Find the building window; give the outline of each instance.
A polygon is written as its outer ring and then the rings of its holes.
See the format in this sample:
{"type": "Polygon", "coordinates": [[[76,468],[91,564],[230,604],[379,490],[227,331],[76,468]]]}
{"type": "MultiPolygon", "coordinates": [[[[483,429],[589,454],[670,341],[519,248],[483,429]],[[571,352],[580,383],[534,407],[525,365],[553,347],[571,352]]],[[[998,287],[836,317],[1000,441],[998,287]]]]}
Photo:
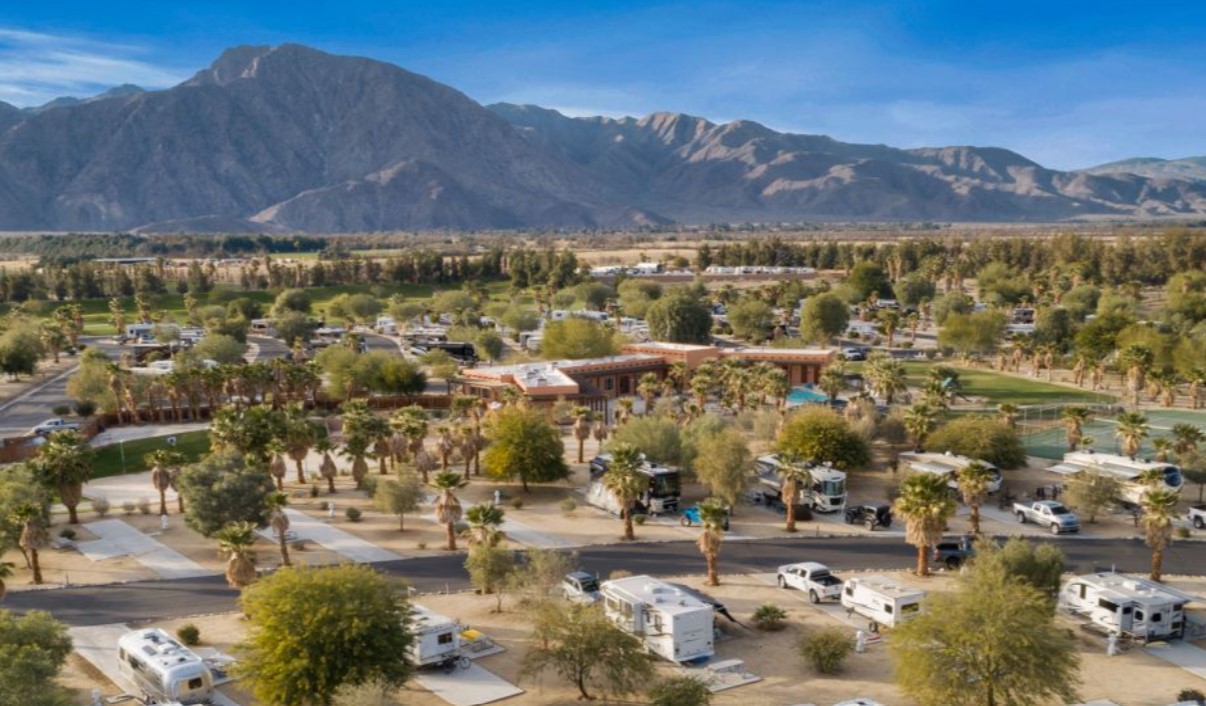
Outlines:
{"type": "Polygon", "coordinates": [[[603,380],[603,389],[609,392],[614,389],[614,379],[609,377],[603,380]]]}

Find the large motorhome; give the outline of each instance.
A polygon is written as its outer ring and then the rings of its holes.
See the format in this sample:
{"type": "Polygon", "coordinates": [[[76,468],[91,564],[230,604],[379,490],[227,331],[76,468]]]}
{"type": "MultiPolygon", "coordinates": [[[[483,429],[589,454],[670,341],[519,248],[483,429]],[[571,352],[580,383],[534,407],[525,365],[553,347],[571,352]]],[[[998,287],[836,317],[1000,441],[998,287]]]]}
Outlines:
{"type": "MultiPolygon", "coordinates": [[[[678,469],[661,465],[644,460],[638,471],[649,478],[649,487],[636,502],[635,510],[636,514],[650,514],[655,515],[678,512],[681,493],[681,477],[678,469]]],[[[587,502],[619,516],[623,508],[619,502],[601,481],[601,477],[606,471],[612,459],[611,454],[602,454],[591,459],[589,466],[592,481],[587,491],[587,502]]]]}
{"type": "Polygon", "coordinates": [[[687,662],[710,657],[714,654],[714,614],[713,607],[663,582],[648,576],[635,576],[601,583],[601,592],[605,615],[624,630],[640,638],[649,651],[673,662],[687,662]]]}
{"type": "MultiPolygon", "coordinates": [[[[956,455],[949,452],[943,453],[921,452],[906,452],[899,454],[900,466],[903,470],[909,473],[930,473],[945,477],[950,488],[957,490],[959,486],[958,477],[958,472],[978,460],[964,456],[956,455]]],[[[994,477],[987,487],[990,494],[999,492],[1002,482],[1002,476],[996,466],[985,461],[978,461],[992,472],[994,477]]]]}
{"type": "Polygon", "coordinates": [[[213,680],[210,670],[199,656],[171,638],[167,633],[159,629],[148,629],[127,633],[118,640],[119,673],[142,691],[143,700],[148,703],[174,702],[181,704],[210,704],[213,696],[213,680]]]}
{"type": "Polygon", "coordinates": [[[414,638],[407,648],[407,655],[411,663],[417,667],[449,664],[459,659],[461,655],[461,626],[453,620],[416,604],[412,604],[410,613],[409,628],[414,638]]]}
{"type": "Polygon", "coordinates": [[[1147,486],[1138,480],[1139,476],[1149,471],[1156,471],[1165,479],[1163,484],[1166,489],[1179,492],[1184,484],[1184,480],[1180,467],[1170,463],[1131,459],[1127,456],[1098,453],[1091,451],[1065,453],[1063,461],[1049,468],[1052,472],[1069,475],[1084,471],[1116,477],[1122,484],[1122,496],[1124,501],[1136,506],[1140,504],[1147,486]]]}
{"type": "Polygon", "coordinates": [[[1109,632],[1132,637],[1143,642],[1179,638],[1184,635],[1186,623],[1184,607],[1196,597],[1148,580],[1111,572],[1105,572],[1074,577],[1066,582],[1060,594],[1059,605],[1066,611],[1082,617],[1109,632]]]}
{"type": "MultiPolygon", "coordinates": [[[[811,487],[799,489],[796,503],[811,506],[815,511],[823,513],[844,511],[847,498],[846,473],[831,467],[818,465],[807,467],[813,479],[811,487]]],[[[767,455],[756,458],[755,465],[759,490],[768,500],[783,502],[782,493],[782,480],[776,473],[779,463],[777,455],[767,455]]]]}
{"type": "Polygon", "coordinates": [[[871,620],[870,629],[877,632],[880,625],[893,627],[919,614],[921,601],[925,594],[923,591],[907,588],[883,576],[873,575],[847,579],[843,585],[840,601],[849,613],[856,613],[871,620]]]}

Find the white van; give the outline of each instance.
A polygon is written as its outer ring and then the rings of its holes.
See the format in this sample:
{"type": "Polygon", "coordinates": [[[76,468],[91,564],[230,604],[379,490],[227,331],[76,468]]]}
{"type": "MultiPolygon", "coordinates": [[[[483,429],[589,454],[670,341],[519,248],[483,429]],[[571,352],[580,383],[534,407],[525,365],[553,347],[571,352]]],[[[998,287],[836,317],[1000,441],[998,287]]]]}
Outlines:
{"type": "Polygon", "coordinates": [[[924,591],[907,588],[883,576],[874,575],[847,579],[843,585],[840,602],[847,609],[848,615],[856,613],[870,620],[869,628],[873,632],[877,632],[880,626],[893,627],[906,621],[919,614],[924,591]]]}
{"type": "Polygon", "coordinates": [[[198,655],[174,640],[160,628],[128,632],[118,640],[119,673],[142,691],[143,701],[149,703],[173,702],[181,704],[211,704],[213,695],[213,679],[209,669],[198,655]]]}

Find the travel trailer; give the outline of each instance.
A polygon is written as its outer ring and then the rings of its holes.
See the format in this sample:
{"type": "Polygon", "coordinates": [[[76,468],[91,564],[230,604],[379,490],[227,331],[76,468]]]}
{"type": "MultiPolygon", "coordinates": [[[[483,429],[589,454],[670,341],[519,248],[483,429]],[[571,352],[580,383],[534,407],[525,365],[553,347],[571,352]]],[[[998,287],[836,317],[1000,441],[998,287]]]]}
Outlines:
{"type": "Polygon", "coordinates": [[[624,630],[640,638],[649,651],[673,662],[687,662],[711,657],[714,653],[714,624],[713,607],[663,582],[648,576],[635,576],[601,583],[601,591],[605,615],[624,630]]]}
{"type": "MultiPolygon", "coordinates": [[[[797,504],[809,505],[816,511],[821,513],[842,512],[845,508],[847,498],[846,481],[846,473],[828,466],[812,466],[808,468],[814,482],[810,488],[801,488],[798,493],[797,504]]],[[[755,465],[759,490],[764,497],[763,501],[782,502],[782,479],[775,473],[779,463],[776,455],[767,455],[756,458],[755,465]]]]}
{"type": "Polygon", "coordinates": [[[1084,471],[1113,476],[1122,481],[1122,494],[1123,500],[1135,506],[1139,505],[1147,486],[1138,481],[1139,475],[1152,470],[1158,471],[1164,478],[1164,488],[1179,492],[1184,484],[1184,479],[1180,468],[1174,464],[1141,460],[1134,460],[1126,456],[1098,453],[1090,450],[1066,453],[1062,462],[1049,468],[1051,472],[1068,475],[1084,471]]]}
{"type": "MultiPolygon", "coordinates": [[[[649,478],[649,488],[637,501],[634,509],[636,514],[648,514],[657,515],[669,513],[677,513],[681,494],[681,477],[678,469],[644,461],[640,469],[641,473],[649,478]]],[[[623,509],[620,503],[601,481],[601,477],[606,471],[611,459],[611,454],[603,454],[591,459],[589,467],[592,480],[587,490],[587,502],[617,515],[621,514],[623,509]]]]}
{"type": "Polygon", "coordinates": [[[408,659],[415,667],[440,666],[455,666],[462,660],[468,660],[461,653],[461,626],[451,619],[415,604],[411,608],[409,626],[414,638],[406,650],[408,659]]]}
{"type": "Polygon", "coordinates": [[[119,673],[142,691],[142,700],[147,703],[210,704],[213,696],[213,680],[210,670],[199,656],[171,638],[167,633],[159,629],[148,629],[127,633],[118,639],[119,673]]]}
{"type": "Polygon", "coordinates": [[[1144,642],[1179,638],[1184,635],[1186,626],[1185,605],[1197,599],[1193,596],[1148,580],[1111,572],[1104,572],[1073,577],[1066,582],[1060,594],[1059,605],[1063,610],[1086,619],[1091,623],[1111,633],[1129,636],[1144,642]]]}
{"type": "Polygon", "coordinates": [[[398,335],[399,331],[399,327],[393,317],[389,316],[379,316],[376,321],[374,327],[377,332],[389,336],[398,335]]]}
{"type": "Polygon", "coordinates": [[[840,602],[849,614],[856,613],[870,620],[870,630],[876,632],[882,626],[893,627],[917,615],[920,610],[920,603],[925,594],[923,591],[907,588],[883,576],[873,575],[847,579],[843,585],[840,602]]]}
{"type": "MultiPolygon", "coordinates": [[[[900,468],[909,473],[930,473],[943,476],[948,479],[947,484],[951,489],[958,490],[958,472],[977,460],[971,458],[950,453],[906,452],[899,454],[900,468]]],[[[991,471],[994,477],[988,486],[988,493],[993,494],[1000,490],[1002,482],[1001,474],[995,465],[984,461],[978,461],[991,471]]]]}

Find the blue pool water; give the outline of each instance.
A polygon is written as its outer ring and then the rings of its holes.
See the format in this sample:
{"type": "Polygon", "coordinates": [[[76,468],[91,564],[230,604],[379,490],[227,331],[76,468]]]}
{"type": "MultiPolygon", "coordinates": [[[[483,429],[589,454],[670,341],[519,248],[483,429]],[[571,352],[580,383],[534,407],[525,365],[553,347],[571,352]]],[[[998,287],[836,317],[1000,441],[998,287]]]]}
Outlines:
{"type": "Polygon", "coordinates": [[[791,390],[786,398],[788,405],[793,405],[827,403],[829,397],[823,393],[808,387],[796,387],[791,390]]]}

